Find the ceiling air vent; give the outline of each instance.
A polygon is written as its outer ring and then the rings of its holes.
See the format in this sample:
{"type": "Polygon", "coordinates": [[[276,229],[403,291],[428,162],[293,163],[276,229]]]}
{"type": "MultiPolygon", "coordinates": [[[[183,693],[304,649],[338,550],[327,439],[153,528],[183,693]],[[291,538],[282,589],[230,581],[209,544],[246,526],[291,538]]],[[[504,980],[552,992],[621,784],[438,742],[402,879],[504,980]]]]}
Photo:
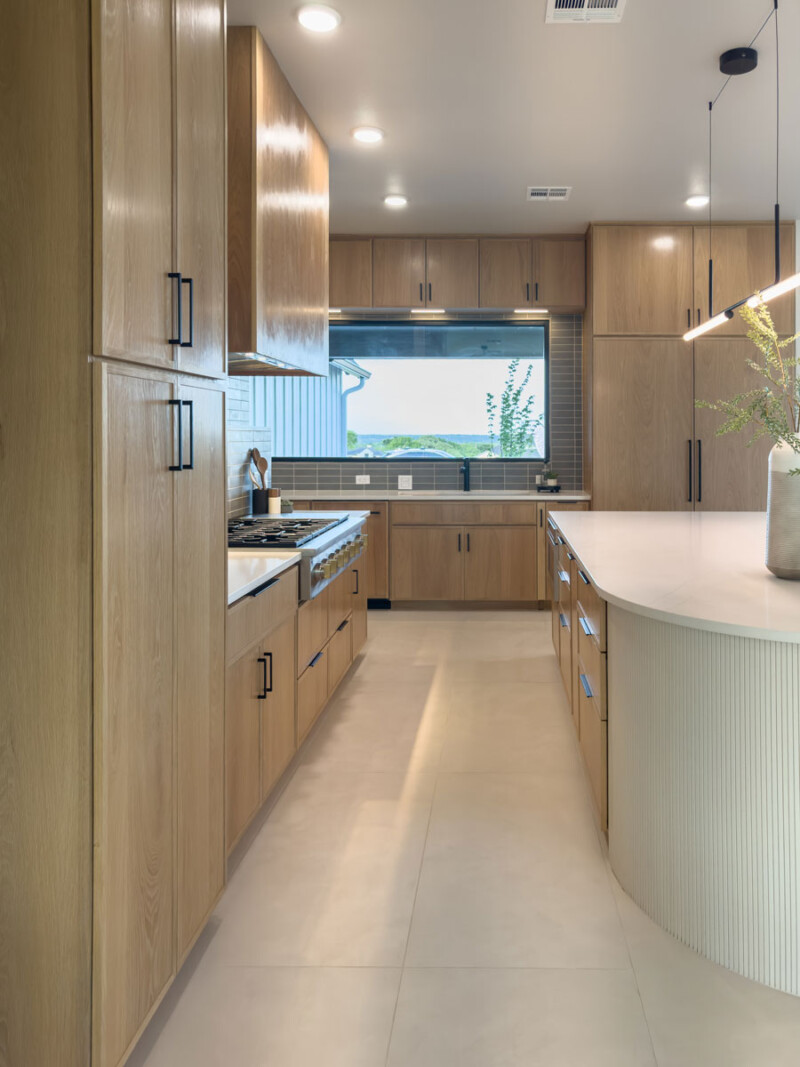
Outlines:
{"type": "Polygon", "coordinates": [[[563,201],[569,199],[573,187],[555,186],[549,187],[528,187],[527,194],[527,200],[536,202],[551,201],[563,201]]]}
{"type": "Polygon", "coordinates": [[[617,23],[621,21],[624,11],[626,0],[547,0],[546,23],[617,23]]]}

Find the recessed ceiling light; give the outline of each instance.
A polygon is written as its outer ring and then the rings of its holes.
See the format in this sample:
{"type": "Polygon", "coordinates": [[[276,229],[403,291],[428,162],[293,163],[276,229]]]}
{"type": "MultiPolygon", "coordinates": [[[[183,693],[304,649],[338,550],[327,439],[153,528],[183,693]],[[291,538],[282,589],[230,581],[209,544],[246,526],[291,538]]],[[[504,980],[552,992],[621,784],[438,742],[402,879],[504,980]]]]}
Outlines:
{"type": "Polygon", "coordinates": [[[708,205],[710,199],[708,195],[703,194],[691,195],[685,200],[685,205],[693,209],[699,209],[708,205]]]}
{"type": "Polygon", "coordinates": [[[406,197],[402,195],[392,194],[385,197],[383,202],[387,207],[394,208],[402,208],[407,206],[408,201],[406,197]]]}
{"type": "Polygon", "coordinates": [[[310,4],[302,6],[297,14],[297,19],[304,28],[317,33],[327,33],[336,29],[341,24],[341,15],[331,7],[321,4],[310,4]]]}
{"type": "Polygon", "coordinates": [[[360,126],[355,128],[351,131],[353,138],[362,143],[373,144],[382,141],[385,135],[383,130],[379,128],[370,126],[360,126]]]}

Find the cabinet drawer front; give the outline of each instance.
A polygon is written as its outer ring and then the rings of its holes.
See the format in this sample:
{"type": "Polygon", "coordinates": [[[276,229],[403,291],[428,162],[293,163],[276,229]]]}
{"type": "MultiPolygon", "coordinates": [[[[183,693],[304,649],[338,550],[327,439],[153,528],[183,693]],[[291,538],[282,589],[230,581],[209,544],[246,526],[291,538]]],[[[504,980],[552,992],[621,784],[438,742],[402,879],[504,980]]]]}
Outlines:
{"type": "Polygon", "coordinates": [[[448,524],[453,525],[470,524],[507,525],[520,524],[532,526],[536,524],[536,502],[481,502],[464,500],[434,502],[400,501],[391,503],[391,525],[427,525],[448,524]]]}
{"type": "Polygon", "coordinates": [[[238,601],[228,609],[226,642],[227,662],[231,662],[248,646],[282,623],[297,610],[298,596],[298,569],[293,567],[261,588],[238,601]]]}
{"type": "Polygon", "coordinates": [[[301,605],[298,612],[298,657],[297,666],[298,676],[302,674],[313,658],[325,645],[329,636],[329,601],[333,584],[327,586],[315,597],[301,605]]]}
{"type": "Polygon", "coordinates": [[[606,603],[600,596],[579,562],[577,570],[576,594],[580,611],[585,618],[600,651],[607,652],[606,603]]]}
{"type": "Polygon", "coordinates": [[[352,662],[353,657],[352,650],[352,617],[348,616],[340,625],[332,637],[327,647],[328,651],[328,696],[332,695],[352,662]]]}
{"type": "Polygon", "coordinates": [[[607,829],[607,723],[599,717],[593,700],[587,697],[582,687],[579,694],[580,734],[580,744],[600,822],[601,828],[607,829]]]}
{"type": "Polygon", "coordinates": [[[302,742],[321,712],[327,700],[328,690],[328,649],[326,646],[306,668],[298,680],[297,693],[297,722],[298,744],[302,742]]]}
{"type": "Polygon", "coordinates": [[[595,704],[598,716],[603,720],[607,720],[607,667],[606,654],[600,651],[593,638],[585,634],[579,612],[578,623],[578,661],[576,671],[576,679],[586,694],[595,704]]]}
{"type": "Polygon", "coordinates": [[[329,586],[328,609],[327,637],[332,639],[341,624],[352,610],[352,593],[355,583],[352,571],[348,569],[340,574],[329,586]]]}

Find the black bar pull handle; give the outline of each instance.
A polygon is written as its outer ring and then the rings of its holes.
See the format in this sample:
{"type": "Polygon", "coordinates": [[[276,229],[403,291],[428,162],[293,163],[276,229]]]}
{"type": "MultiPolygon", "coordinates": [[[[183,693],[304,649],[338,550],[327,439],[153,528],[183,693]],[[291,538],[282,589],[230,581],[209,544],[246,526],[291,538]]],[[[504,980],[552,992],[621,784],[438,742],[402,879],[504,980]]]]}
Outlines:
{"type": "Polygon", "coordinates": [[[337,628],[337,632],[341,632],[348,626],[350,622],[350,618],[346,618],[337,628]]]}
{"type": "Polygon", "coordinates": [[[543,507],[539,509],[539,527],[542,528],[543,526],[544,509],[543,507]]]}
{"type": "Polygon", "coordinates": [[[470,541],[470,535],[469,531],[466,535],[466,548],[467,552],[470,552],[471,548],[470,541]]]}
{"type": "Polygon", "coordinates": [[[698,503],[702,502],[702,442],[699,438],[696,443],[697,445],[697,496],[696,498],[698,503]]]}
{"type": "Polygon", "coordinates": [[[182,415],[182,405],[180,400],[176,399],[169,399],[168,404],[172,407],[176,407],[177,411],[177,420],[178,450],[177,464],[170,465],[168,469],[174,472],[183,470],[183,438],[182,415]]]}
{"type": "MultiPolygon", "coordinates": [[[[180,347],[193,347],[193,278],[185,278],[178,275],[180,281],[180,285],[189,285],[189,341],[179,340],[180,347]]],[[[179,317],[181,311],[180,302],[179,300],[179,317]]],[[[182,336],[180,329],[179,336],[182,336]]]]}
{"type": "Polygon", "coordinates": [[[585,585],[589,585],[590,581],[582,569],[578,569],[578,575],[585,585]]]}
{"type": "Polygon", "coordinates": [[[691,329],[691,309],[687,307],[687,328],[691,329]]]}
{"type": "Polygon", "coordinates": [[[585,674],[580,673],[579,678],[584,691],[587,698],[592,698],[593,694],[588,680],[585,674]]]}
{"type": "Polygon", "coordinates": [[[352,594],[358,596],[359,594],[360,585],[359,578],[359,569],[354,567],[353,572],[355,576],[355,588],[352,594]]]}
{"type": "Polygon", "coordinates": [[[688,447],[688,502],[692,502],[693,498],[693,462],[692,443],[691,439],[687,441],[688,447]]]}
{"type": "Polygon", "coordinates": [[[379,516],[382,513],[378,510],[372,510],[371,509],[370,514],[371,515],[379,516]]]}
{"type": "Polygon", "coordinates": [[[535,284],[535,296],[534,298],[536,303],[540,302],[539,301],[539,285],[538,280],[535,284]]]}
{"type": "Polygon", "coordinates": [[[258,661],[262,666],[263,671],[262,692],[258,694],[258,699],[262,700],[266,699],[269,691],[267,684],[267,660],[266,656],[258,656],[258,661]]]}
{"type": "Polygon", "coordinates": [[[530,282],[526,282],[526,301],[530,303],[530,282]]]}
{"type": "Polygon", "coordinates": [[[181,407],[185,406],[189,408],[189,446],[190,452],[188,464],[183,464],[181,469],[188,470],[194,470],[194,426],[193,407],[194,401],[190,400],[185,400],[181,402],[181,407]]]}
{"type": "Polygon", "coordinates": [[[698,306],[697,311],[697,325],[699,325],[701,321],[701,310],[698,306]]]}
{"type": "Polygon", "coordinates": [[[279,581],[278,576],[270,579],[249,594],[251,598],[256,598],[261,595],[261,594],[279,581]]]}
{"type": "Polygon", "coordinates": [[[419,284],[419,298],[421,303],[424,299],[424,295],[423,284],[421,281],[419,284]]]}
{"type": "Polygon", "coordinates": [[[265,652],[265,658],[269,663],[269,682],[267,686],[265,682],[265,689],[266,693],[273,693],[273,656],[272,652],[265,652]]]}
{"type": "Polygon", "coordinates": [[[428,297],[429,301],[432,301],[432,284],[430,281],[428,284],[428,297]]]}
{"type": "Polygon", "coordinates": [[[167,276],[171,279],[176,279],[178,283],[177,288],[177,325],[178,323],[177,337],[169,338],[167,342],[170,345],[182,345],[182,291],[181,287],[182,277],[179,272],[169,272],[167,276]]]}
{"type": "Polygon", "coordinates": [[[461,548],[462,536],[460,532],[458,535],[458,552],[461,552],[461,548]]]}
{"type": "Polygon", "coordinates": [[[316,665],[324,655],[324,650],[316,654],[310,662],[308,666],[312,668],[316,666],[316,665]]]}

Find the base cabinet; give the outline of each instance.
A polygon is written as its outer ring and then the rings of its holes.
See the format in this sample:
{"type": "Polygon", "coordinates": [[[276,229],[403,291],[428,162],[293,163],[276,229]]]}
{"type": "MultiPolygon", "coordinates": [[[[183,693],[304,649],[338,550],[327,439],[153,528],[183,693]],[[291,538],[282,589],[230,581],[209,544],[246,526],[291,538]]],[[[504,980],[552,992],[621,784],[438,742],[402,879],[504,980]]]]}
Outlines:
{"type": "Polygon", "coordinates": [[[537,598],[536,573],[536,528],[521,526],[482,526],[465,528],[464,538],[466,550],[464,557],[465,574],[464,597],[465,601],[497,601],[501,602],[532,601],[537,598]]]}
{"type": "Polygon", "coordinates": [[[393,526],[391,537],[391,596],[394,601],[447,601],[462,600],[464,595],[463,533],[460,527],[393,526]]]}
{"type": "Polygon", "coordinates": [[[326,647],[316,654],[298,679],[297,688],[298,699],[297,728],[299,742],[303,741],[323,709],[328,697],[328,648],[326,647]]]}
{"type": "Polygon", "coordinates": [[[297,592],[298,586],[297,568],[292,568],[228,608],[225,738],[226,798],[226,846],[229,854],[295,754],[297,745],[296,725],[297,592]]]}

